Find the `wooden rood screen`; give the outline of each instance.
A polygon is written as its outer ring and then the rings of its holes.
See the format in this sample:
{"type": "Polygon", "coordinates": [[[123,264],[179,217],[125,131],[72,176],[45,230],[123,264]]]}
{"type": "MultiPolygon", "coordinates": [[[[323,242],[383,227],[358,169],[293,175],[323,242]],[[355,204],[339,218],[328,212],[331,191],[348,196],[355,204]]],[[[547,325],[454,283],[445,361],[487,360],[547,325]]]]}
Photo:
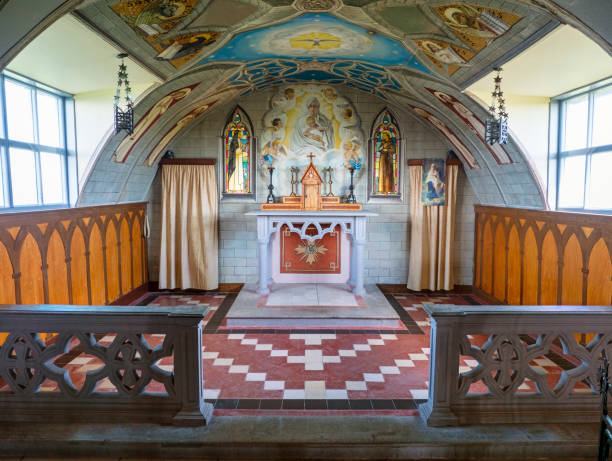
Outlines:
{"type": "Polygon", "coordinates": [[[612,216],[544,211],[484,206],[476,206],[474,285],[476,289],[504,304],[523,305],[553,305],[557,304],[572,305],[612,305],[612,216]]]}
{"type": "Polygon", "coordinates": [[[0,214],[0,304],[56,304],[101,305],[110,303],[146,282],[146,248],[144,231],[146,203],[136,203],[20,213],[0,214]]]}

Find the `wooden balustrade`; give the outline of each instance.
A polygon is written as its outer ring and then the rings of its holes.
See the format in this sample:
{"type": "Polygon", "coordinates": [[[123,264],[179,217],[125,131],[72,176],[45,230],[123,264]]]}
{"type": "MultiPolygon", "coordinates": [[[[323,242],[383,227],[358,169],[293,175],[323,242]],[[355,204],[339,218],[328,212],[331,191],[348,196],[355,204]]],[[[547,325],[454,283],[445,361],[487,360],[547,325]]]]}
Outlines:
{"type": "Polygon", "coordinates": [[[612,216],[483,206],[476,205],[475,210],[476,214],[473,286],[478,293],[490,297],[503,304],[522,305],[612,305],[612,216]]]}
{"type": "Polygon", "coordinates": [[[146,214],[146,202],[5,214],[0,214],[0,304],[63,304],[90,305],[108,304],[147,282],[147,249],[144,233],[146,214]]]}
{"type": "Polygon", "coordinates": [[[201,307],[72,306],[52,305],[0,305],[1,328],[10,333],[0,348],[0,421],[89,421],[154,422],[196,425],[205,424],[212,414],[212,405],[204,402],[202,368],[202,319],[209,309],[201,307]],[[44,339],[39,332],[48,332],[44,339]]]}
{"type": "Polygon", "coordinates": [[[598,422],[600,417],[599,370],[603,350],[610,357],[612,350],[612,308],[604,306],[479,306],[424,305],[432,321],[429,392],[428,401],[419,407],[420,414],[430,426],[448,426],[466,424],[509,423],[549,423],[598,422]],[[587,332],[594,332],[593,339],[586,345],[577,342],[587,332]]]}

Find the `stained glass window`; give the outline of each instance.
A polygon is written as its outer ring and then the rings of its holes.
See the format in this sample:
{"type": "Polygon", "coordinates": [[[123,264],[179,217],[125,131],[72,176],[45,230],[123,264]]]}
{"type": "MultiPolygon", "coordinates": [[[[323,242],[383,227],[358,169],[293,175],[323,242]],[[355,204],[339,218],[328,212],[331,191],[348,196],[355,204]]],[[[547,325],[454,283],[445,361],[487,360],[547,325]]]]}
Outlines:
{"type": "Polygon", "coordinates": [[[224,145],[224,194],[250,194],[252,191],[251,176],[251,161],[252,139],[247,116],[238,108],[236,108],[224,131],[223,139],[224,145]]]}
{"type": "Polygon", "coordinates": [[[372,188],[371,195],[376,196],[400,196],[400,191],[399,185],[400,179],[400,152],[399,148],[400,138],[398,127],[389,111],[385,110],[378,116],[373,128],[372,139],[373,154],[372,163],[372,188]]]}

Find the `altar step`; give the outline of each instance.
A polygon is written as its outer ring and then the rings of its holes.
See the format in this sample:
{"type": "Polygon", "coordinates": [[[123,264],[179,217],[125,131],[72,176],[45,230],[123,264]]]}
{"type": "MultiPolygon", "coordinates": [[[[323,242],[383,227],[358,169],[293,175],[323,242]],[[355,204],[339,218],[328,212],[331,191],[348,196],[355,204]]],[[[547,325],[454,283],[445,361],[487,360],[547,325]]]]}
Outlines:
{"type": "Polygon", "coordinates": [[[226,316],[226,327],[231,328],[333,328],[360,329],[402,329],[403,324],[398,313],[376,285],[367,285],[363,296],[353,295],[346,284],[276,284],[271,286],[269,295],[261,296],[257,294],[257,285],[248,283],[243,288],[226,316]]]}

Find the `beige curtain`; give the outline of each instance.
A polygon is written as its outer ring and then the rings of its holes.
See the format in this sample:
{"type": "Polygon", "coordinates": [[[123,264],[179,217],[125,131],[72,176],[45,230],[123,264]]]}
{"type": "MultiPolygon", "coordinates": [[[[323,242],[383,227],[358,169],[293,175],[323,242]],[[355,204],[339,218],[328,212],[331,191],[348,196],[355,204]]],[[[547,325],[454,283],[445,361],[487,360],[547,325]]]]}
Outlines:
{"type": "Polygon", "coordinates": [[[162,220],[159,287],[167,289],[216,289],[218,285],[218,197],[214,165],[162,165],[162,220]]]}
{"type": "Polygon", "coordinates": [[[459,166],[454,162],[447,162],[446,171],[447,178],[446,189],[446,198],[444,206],[422,206],[421,201],[422,165],[409,165],[410,185],[410,206],[411,234],[409,272],[407,288],[414,290],[451,290],[454,286],[453,265],[454,230],[455,220],[457,177],[459,166]]]}

